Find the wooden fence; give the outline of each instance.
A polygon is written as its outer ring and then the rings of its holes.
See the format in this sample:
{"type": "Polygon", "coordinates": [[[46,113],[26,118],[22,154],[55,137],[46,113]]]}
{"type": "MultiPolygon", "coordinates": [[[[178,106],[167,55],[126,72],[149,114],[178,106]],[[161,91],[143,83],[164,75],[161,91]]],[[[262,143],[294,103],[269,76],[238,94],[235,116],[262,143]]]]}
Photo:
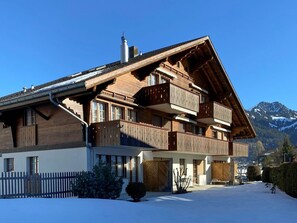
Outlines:
{"type": "Polygon", "coordinates": [[[30,175],[29,173],[21,172],[2,172],[0,178],[0,198],[16,198],[39,197],[56,198],[73,197],[74,195],[71,190],[72,185],[76,180],[79,172],[50,173],[41,173],[30,175]]]}

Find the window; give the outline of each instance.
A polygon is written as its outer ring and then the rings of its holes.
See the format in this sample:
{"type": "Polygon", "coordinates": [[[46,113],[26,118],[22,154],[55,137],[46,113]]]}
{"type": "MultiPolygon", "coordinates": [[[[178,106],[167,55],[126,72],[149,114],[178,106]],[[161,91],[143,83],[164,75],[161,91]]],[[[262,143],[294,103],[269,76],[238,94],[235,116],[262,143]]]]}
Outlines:
{"type": "Polygon", "coordinates": [[[137,122],[137,111],[130,109],[128,109],[128,120],[130,121],[137,122]]]}
{"type": "Polygon", "coordinates": [[[14,170],[14,158],[5,158],[4,161],[4,171],[7,172],[13,172],[14,170]]]}
{"type": "Polygon", "coordinates": [[[98,122],[102,122],[106,121],[106,103],[94,101],[92,103],[92,122],[94,123],[98,122]]]}
{"type": "Polygon", "coordinates": [[[200,103],[205,103],[206,101],[206,99],[204,95],[201,95],[200,99],[200,103]]]}
{"type": "Polygon", "coordinates": [[[158,75],[154,74],[150,74],[148,77],[148,86],[150,86],[158,84],[158,75]]]}
{"type": "Polygon", "coordinates": [[[35,125],[36,123],[36,116],[34,110],[30,109],[26,109],[24,112],[24,121],[23,125],[26,126],[35,125]]]}
{"type": "Polygon", "coordinates": [[[215,132],[213,129],[212,134],[212,138],[218,139],[216,138],[218,138],[218,134],[216,130],[215,132]]]}
{"type": "Polygon", "coordinates": [[[127,177],[126,160],[126,156],[122,156],[108,155],[99,155],[98,153],[97,157],[98,161],[102,161],[102,162],[107,164],[107,165],[111,166],[113,172],[118,176],[126,178],[127,177]]]}
{"type": "Polygon", "coordinates": [[[198,135],[205,135],[205,128],[201,127],[198,127],[198,135]]]}
{"type": "Polygon", "coordinates": [[[166,78],[162,76],[160,78],[160,84],[169,82],[170,81],[166,78]]]}
{"type": "Polygon", "coordinates": [[[228,134],[229,133],[224,132],[223,135],[223,139],[224,141],[228,141],[228,137],[229,139],[228,134]]]}
{"type": "Polygon", "coordinates": [[[162,117],[157,115],[153,115],[152,120],[152,125],[160,127],[162,127],[162,117]]]}
{"type": "Polygon", "coordinates": [[[35,157],[28,157],[28,170],[31,175],[34,174],[38,173],[39,171],[39,160],[37,156],[33,156],[35,157]]]}
{"type": "Polygon", "coordinates": [[[182,132],[186,132],[186,124],[182,122],[180,123],[179,124],[179,131],[182,132]]]}
{"type": "Polygon", "coordinates": [[[187,175],[186,170],[186,168],[185,159],[180,159],[180,174],[183,175],[187,175]]]}
{"type": "Polygon", "coordinates": [[[112,105],[111,110],[111,120],[115,120],[124,119],[123,116],[124,118],[124,114],[123,110],[124,110],[123,108],[118,106],[112,105]]]}

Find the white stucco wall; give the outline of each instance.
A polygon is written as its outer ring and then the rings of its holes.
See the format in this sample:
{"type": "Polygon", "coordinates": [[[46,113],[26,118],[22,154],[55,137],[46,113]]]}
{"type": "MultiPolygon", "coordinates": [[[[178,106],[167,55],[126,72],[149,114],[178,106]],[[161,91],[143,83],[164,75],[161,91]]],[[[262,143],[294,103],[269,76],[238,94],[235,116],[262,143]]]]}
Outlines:
{"type": "Polygon", "coordinates": [[[38,167],[40,173],[47,172],[45,173],[54,172],[59,172],[78,171],[87,170],[87,149],[84,147],[80,148],[76,148],[62,149],[53,150],[33,151],[26,152],[8,153],[4,153],[0,159],[0,172],[4,171],[4,158],[14,158],[14,171],[19,172],[28,171],[28,157],[37,156],[39,162],[38,167]]]}

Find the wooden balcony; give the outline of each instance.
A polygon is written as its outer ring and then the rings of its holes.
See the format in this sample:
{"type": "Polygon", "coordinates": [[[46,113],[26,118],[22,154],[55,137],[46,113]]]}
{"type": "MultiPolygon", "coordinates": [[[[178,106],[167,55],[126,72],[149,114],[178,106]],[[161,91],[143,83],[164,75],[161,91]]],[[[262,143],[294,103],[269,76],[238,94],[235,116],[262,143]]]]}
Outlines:
{"type": "Polygon", "coordinates": [[[144,124],[132,122],[121,120],[111,121],[98,123],[94,123],[91,125],[92,137],[93,146],[125,146],[138,147],[153,148],[165,150],[168,150],[168,130],[144,124]]]}
{"type": "Polygon", "coordinates": [[[173,151],[177,151],[195,153],[209,155],[228,155],[229,149],[229,142],[205,137],[191,134],[187,133],[175,132],[169,132],[169,150],[173,151]]]}
{"type": "Polygon", "coordinates": [[[218,123],[230,126],[232,122],[232,110],[229,108],[216,102],[207,102],[209,103],[204,103],[200,104],[199,112],[197,116],[198,121],[207,124],[213,124],[218,123]]]}
{"type": "Polygon", "coordinates": [[[229,155],[235,157],[248,157],[248,144],[241,143],[235,142],[230,142],[229,147],[229,155]]]}
{"type": "Polygon", "coordinates": [[[2,149],[4,150],[13,148],[13,142],[12,131],[11,127],[7,127],[5,128],[1,128],[0,131],[0,142],[1,142],[0,147],[1,151],[2,149]]]}
{"type": "Polygon", "coordinates": [[[177,86],[171,83],[163,83],[165,84],[160,84],[143,88],[142,89],[138,98],[139,103],[144,106],[157,110],[162,111],[167,113],[176,114],[189,113],[187,114],[197,115],[197,112],[199,112],[199,96],[191,92],[177,86]]]}
{"type": "Polygon", "coordinates": [[[35,146],[37,143],[37,125],[31,125],[29,126],[24,126],[20,128],[19,132],[20,136],[19,138],[18,147],[22,147],[35,146]]]}

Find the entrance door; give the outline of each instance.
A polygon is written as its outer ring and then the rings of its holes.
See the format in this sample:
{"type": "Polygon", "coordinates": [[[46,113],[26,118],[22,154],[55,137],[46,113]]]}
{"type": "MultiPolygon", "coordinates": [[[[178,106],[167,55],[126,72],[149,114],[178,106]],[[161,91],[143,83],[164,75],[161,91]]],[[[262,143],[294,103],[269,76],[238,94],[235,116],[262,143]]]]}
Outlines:
{"type": "Polygon", "coordinates": [[[198,184],[199,184],[199,175],[205,175],[205,160],[193,160],[193,183],[198,184]]]}

